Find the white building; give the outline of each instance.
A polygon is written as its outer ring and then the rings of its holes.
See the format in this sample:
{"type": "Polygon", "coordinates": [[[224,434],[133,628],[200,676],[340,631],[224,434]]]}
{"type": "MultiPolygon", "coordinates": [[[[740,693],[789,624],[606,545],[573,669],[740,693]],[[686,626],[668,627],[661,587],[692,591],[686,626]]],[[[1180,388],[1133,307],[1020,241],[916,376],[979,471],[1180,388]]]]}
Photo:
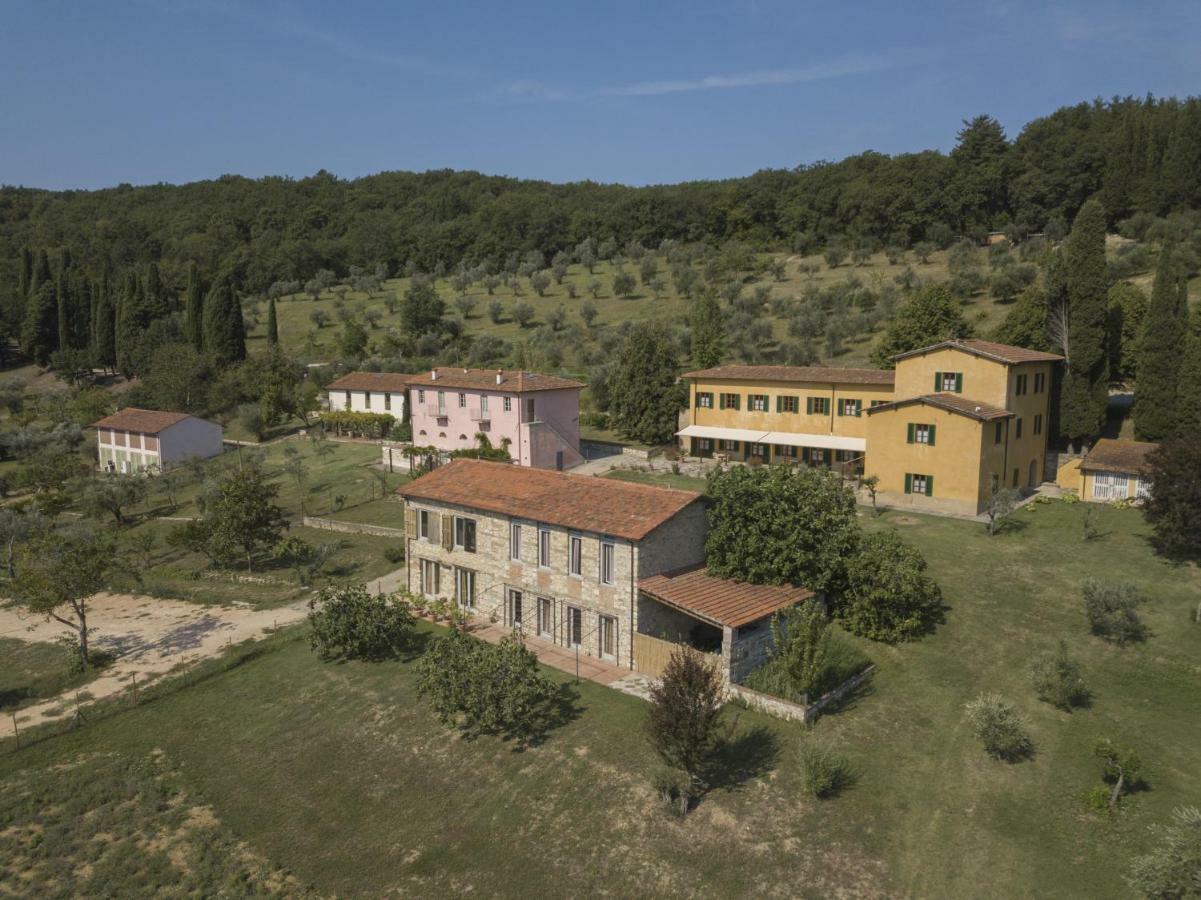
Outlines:
{"type": "Polygon", "coordinates": [[[101,469],[110,472],[133,473],[155,468],[165,470],[182,463],[191,458],[210,458],[222,453],[222,430],[219,425],[188,414],[140,409],[130,407],[96,422],[99,462],[101,469]]]}
{"type": "Polygon", "coordinates": [[[402,419],[409,375],[390,373],[353,372],[336,379],[326,387],[329,411],[373,412],[392,415],[398,422],[402,419]]]}

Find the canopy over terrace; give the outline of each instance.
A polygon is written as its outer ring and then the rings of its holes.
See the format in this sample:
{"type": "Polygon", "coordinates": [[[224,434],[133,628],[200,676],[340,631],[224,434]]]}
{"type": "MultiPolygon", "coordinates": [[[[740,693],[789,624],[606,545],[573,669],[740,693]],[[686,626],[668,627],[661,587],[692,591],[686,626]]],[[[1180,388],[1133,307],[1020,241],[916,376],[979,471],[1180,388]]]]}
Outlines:
{"type": "Polygon", "coordinates": [[[770,631],[762,626],[763,620],[778,612],[814,598],[816,593],[806,588],[787,585],[755,585],[710,575],[704,566],[694,566],[640,579],[639,630],[642,634],[674,637],[674,643],[686,643],[706,649],[720,641],[723,674],[731,681],[738,681],[768,657],[771,647],[770,631]]]}
{"type": "Polygon", "coordinates": [[[850,465],[856,460],[861,460],[866,448],[865,438],[827,433],[786,432],[706,426],[691,424],[676,433],[680,438],[689,440],[691,455],[704,457],[714,455],[715,451],[728,457],[743,460],[755,458],[762,462],[776,461],[793,462],[802,461],[809,465],[830,466],[836,462],[840,465],[850,465]]]}

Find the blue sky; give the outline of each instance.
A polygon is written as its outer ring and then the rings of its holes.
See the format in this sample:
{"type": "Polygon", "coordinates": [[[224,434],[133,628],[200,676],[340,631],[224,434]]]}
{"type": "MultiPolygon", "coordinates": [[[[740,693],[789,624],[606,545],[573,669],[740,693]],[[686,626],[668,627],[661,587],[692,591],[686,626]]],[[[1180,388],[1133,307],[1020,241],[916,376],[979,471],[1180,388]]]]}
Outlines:
{"type": "Polygon", "coordinates": [[[388,169],[456,168],[561,181],[584,179],[641,184],[744,175],[764,167],[787,167],[871,149],[890,153],[951,146],[961,120],[984,111],[998,117],[1013,137],[1028,120],[1067,103],[1119,94],[1201,94],[1201,1],[1144,2],[790,2],[453,2],[254,0],[0,0],[5,26],[0,53],[0,183],[59,188],[188,181],[226,174],[304,176],[323,168],[347,178],[388,169]]]}

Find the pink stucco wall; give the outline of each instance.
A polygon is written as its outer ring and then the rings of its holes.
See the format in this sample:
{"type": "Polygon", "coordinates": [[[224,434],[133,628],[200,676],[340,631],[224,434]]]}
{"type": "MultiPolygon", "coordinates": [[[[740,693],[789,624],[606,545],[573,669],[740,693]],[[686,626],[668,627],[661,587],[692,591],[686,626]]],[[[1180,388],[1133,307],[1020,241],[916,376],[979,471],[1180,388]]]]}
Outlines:
{"type": "Polygon", "coordinates": [[[505,437],[510,440],[509,452],[520,465],[555,468],[557,448],[564,451],[564,467],[568,468],[582,461],[579,451],[579,389],[552,390],[520,394],[510,392],[438,387],[432,383],[422,388],[410,387],[410,405],[413,443],[447,451],[475,447],[475,433],[483,431],[495,447],[500,447],[505,437]],[[484,428],[479,418],[483,395],[488,397],[488,427],[484,428]],[[439,419],[436,414],[439,390],[444,392],[445,418],[439,419]],[[526,406],[531,400],[535,403],[534,418],[545,425],[530,425],[526,406]],[[510,402],[510,410],[504,409],[506,397],[510,402]],[[531,441],[531,429],[536,433],[531,441]],[[419,393],[424,390],[424,401],[419,393]]]}

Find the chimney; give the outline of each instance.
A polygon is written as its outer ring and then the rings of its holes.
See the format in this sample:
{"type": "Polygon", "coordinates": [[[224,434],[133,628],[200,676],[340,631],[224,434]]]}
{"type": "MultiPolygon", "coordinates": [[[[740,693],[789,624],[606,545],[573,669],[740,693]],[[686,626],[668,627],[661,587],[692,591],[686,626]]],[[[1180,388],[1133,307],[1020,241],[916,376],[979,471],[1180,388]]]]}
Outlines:
{"type": "Polygon", "coordinates": [[[502,370],[498,369],[495,376],[496,380],[496,384],[498,385],[502,384],[503,380],[502,370]]]}
{"type": "Polygon", "coordinates": [[[431,380],[436,381],[438,376],[437,368],[433,368],[431,371],[431,380]]]}

